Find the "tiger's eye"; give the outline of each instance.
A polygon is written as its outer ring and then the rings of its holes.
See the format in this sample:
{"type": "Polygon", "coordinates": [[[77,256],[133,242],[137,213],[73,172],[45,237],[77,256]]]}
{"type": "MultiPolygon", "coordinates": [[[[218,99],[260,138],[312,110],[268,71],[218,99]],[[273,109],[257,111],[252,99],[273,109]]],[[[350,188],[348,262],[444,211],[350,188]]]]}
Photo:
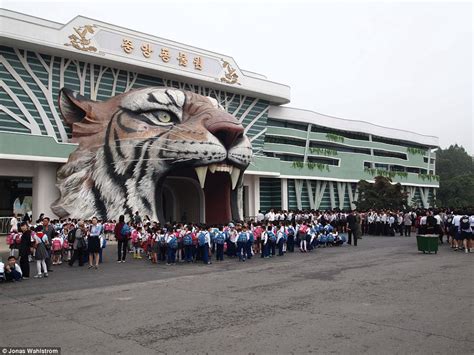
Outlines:
{"type": "Polygon", "coordinates": [[[161,111],[161,112],[158,113],[158,118],[161,122],[166,123],[167,123],[171,122],[171,115],[169,113],[161,111]]]}

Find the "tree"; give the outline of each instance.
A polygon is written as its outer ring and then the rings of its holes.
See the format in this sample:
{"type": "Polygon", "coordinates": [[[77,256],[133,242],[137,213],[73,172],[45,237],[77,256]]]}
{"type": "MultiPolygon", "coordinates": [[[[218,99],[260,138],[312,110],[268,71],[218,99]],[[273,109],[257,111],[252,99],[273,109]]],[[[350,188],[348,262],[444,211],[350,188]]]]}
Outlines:
{"type": "Polygon", "coordinates": [[[467,153],[463,147],[456,144],[446,149],[439,149],[437,152],[436,167],[436,171],[440,178],[440,187],[437,193],[437,205],[447,207],[456,208],[473,206],[474,200],[474,162],[471,156],[467,153]]]}
{"type": "Polygon", "coordinates": [[[364,180],[359,181],[358,185],[359,197],[355,204],[359,210],[378,209],[404,209],[407,205],[407,193],[404,192],[400,183],[393,184],[390,178],[382,176],[375,176],[375,183],[370,183],[364,180]]]}

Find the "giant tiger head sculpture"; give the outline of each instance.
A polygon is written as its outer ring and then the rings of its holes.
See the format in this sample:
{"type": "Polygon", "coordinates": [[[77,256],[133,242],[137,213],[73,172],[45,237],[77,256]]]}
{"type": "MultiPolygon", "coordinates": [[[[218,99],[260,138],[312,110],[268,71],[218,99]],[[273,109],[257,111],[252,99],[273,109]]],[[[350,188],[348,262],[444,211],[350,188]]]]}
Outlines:
{"type": "Polygon", "coordinates": [[[222,109],[214,99],[186,91],[166,88],[153,87],[131,91],[111,98],[103,102],[91,101],[67,89],[62,89],[59,98],[59,108],[64,119],[72,128],[72,141],[78,143],[78,147],[70,156],[67,163],[57,171],[57,185],[60,191],[60,197],[50,208],[60,217],[86,218],[96,215],[104,219],[117,219],[120,214],[131,214],[136,211],[164,223],[163,204],[163,183],[168,176],[181,176],[196,179],[205,192],[207,223],[225,222],[238,217],[236,186],[241,185],[244,171],[252,159],[252,147],[239,121],[222,109]]]}

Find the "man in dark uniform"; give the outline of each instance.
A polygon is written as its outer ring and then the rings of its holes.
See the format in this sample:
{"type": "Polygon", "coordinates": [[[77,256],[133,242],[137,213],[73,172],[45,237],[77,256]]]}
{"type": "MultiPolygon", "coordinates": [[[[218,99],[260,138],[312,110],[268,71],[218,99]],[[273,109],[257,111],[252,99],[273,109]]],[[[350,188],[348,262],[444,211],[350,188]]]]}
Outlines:
{"type": "Polygon", "coordinates": [[[26,222],[22,222],[20,226],[21,232],[22,232],[21,241],[19,248],[20,266],[22,273],[24,279],[28,279],[30,273],[29,260],[29,256],[31,252],[31,232],[26,222]]]}
{"type": "Polygon", "coordinates": [[[354,209],[347,217],[346,219],[347,225],[348,238],[348,242],[347,242],[350,246],[352,243],[352,237],[354,234],[354,245],[357,245],[357,241],[355,236],[354,233],[355,225],[356,221],[355,212],[354,209]]]}

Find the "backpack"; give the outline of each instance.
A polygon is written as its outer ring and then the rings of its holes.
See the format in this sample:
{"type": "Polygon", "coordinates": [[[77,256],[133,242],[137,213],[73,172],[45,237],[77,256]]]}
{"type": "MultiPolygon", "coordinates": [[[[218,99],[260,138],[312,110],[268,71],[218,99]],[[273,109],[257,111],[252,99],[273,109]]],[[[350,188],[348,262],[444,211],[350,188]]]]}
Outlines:
{"type": "Polygon", "coordinates": [[[69,248],[69,244],[67,239],[64,239],[63,242],[63,248],[64,250],[68,250],[69,248]]]}
{"type": "Polygon", "coordinates": [[[192,238],[191,234],[186,234],[183,238],[183,242],[185,246],[189,246],[193,244],[192,238]]]}
{"type": "Polygon", "coordinates": [[[198,237],[198,242],[199,246],[204,246],[206,244],[206,240],[205,233],[203,232],[201,232],[198,237]]]}
{"type": "Polygon", "coordinates": [[[427,226],[431,227],[435,227],[437,223],[437,222],[436,218],[432,216],[428,216],[426,222],[427,226]]]}
{"type": "Polygon", "coordinates": [[[159,239],[159,242],[161,246],[165,246],[166,244],[166,239],[164,235],[161,235],[159,239]]]}
{"type": "Polygon", "coordinates": [[[470,228],[470,224],[469,217],[466,215],[462,217],[460,221],[460,226],[461,230],[468,230],[470,228]]]}
{"type": "Polygon", "coordinates": [[[288,227],[287,230],[287,235],[290,236],[294,236],[295,232],[294,228],[292,227],[288,227]]]}
{"type": "Polygon", "coordinates": [[[308,229],[307,225],[302,225],[299,230],[299,232],[303,234],[307,234],[308,229]]]}
{"type": "Polygon", "coordinates": [[[73,244],[76,238],[76,234],[77,228],[76,228],[72,229],[72,230],[68,232],[67,240],[69,244],[73,244]]]}
{"type": "Polygon", "coordinates": [[[177,238],[174,236],[172,236],[168,243],[170,248],[175,249],[177,248],[177,238]]]}
{"type": "Polygon", "coordinates": [[[255,239],[253,233],[249,232],[248,235],[249,238],[247,239],[252,243],[254,243],[255,239]]]}
{"type": "Polygon", "coordinates": [[[61,242],[59,239],[54,239],[52,242],[52,250],[55,251],[60,251],[62,249],[61,242]]]}
{"type": "Polygon", "coordinates": [[[268,234],[268,239],[272,242],[276,242],[276,238],[275,234],[271,231],[270,231],[266,234],[268,234]]]}
{"type": "Polygon", "coordinates": [[[131,231],[131,229],[129,225],[128,224],[124,224],[121,229],[120,233],[122,237],[128,237],[131,231]]]}
{"type": "Polygon", "coordinates": [[[216,235],[215,240],[216,244],[221,245],[223,245],[225,242],[225,237],[224,233],[218,232],[216,235]]]}
{"type": "Polygon", "coordinates": [[[246,233],[242,232],[241,232],[238,237],[238,242],[247,242],[247,237],[246,233]]]}
{"type": "Polygon", "coordinates": [[[16,240],[16,235],[12,233],[8,235],[7,234],[6,241],[7,245],[11,245],[15,244],[16,240]]]}
{"type": "Polygon", "coordinates": [[[451,216],[450,215],[447,219],[446,223],[447,225],[451,225],[453,220],[453,217],[451,216]]]}

